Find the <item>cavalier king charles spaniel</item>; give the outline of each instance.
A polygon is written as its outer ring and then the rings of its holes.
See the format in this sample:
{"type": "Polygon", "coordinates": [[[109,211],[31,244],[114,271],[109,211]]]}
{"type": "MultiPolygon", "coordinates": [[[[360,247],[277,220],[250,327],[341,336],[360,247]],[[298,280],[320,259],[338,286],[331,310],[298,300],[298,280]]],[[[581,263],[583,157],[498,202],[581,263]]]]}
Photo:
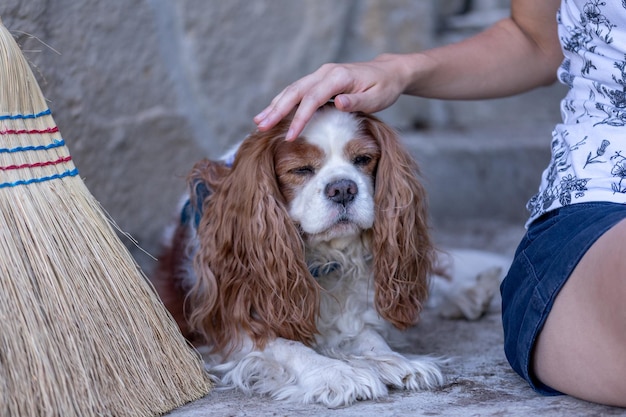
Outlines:
{"type": "MultiPolygon", "coordinates": [[[[434,388],[443,382],[439,360],[428,356],[405,356],[391,349],[395,333],[415,324],[427,299],[430,277],[435,273],[446,275],[429,237],[425,191],[418,178],[418,168],[392,129],[370,114],[340,112],[329,104],[318,110],[299,138],[292,142],[284,141],[289,117],[269,132],[254,132],[242,142],[231,156],[219,161],[204,160],[196,164],[188,177],[189,195],[152,280],[165,303],[189,341],[208,347],[207,365],[223,384],[274,398],[337,407],[386,395],[389,388],[418,390],[434,388]]],[[[498,285],[491,280],[488,289],[469,299],[469,315],[482,313],[498,285]]],[[[469,298],[461,295],[462,301],[451,304],[461,306],[446,315],[457,315],[469,298]]]]}

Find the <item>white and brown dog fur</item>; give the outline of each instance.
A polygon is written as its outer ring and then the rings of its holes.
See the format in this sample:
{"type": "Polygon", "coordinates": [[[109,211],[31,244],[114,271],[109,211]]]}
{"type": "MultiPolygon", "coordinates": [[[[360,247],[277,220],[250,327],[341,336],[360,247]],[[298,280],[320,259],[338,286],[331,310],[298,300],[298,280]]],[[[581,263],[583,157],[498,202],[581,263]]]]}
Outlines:
{"type": "Polygon", "coordinates": [[[195,165],[189,177],[189,197],[184,216],[171,235],[152,281],[187,338],[209,349],[206,359],[210,370],[226,385],[280,399],[337,407],[386,395],[389,388],[412,390],[431,389],[444,381],[439,362],[430,356],[402,355],[390,348],[396,333],[416,324],[428,297],[430,277],[436,274],[453,276],[436,294],[444,315],[476,318],[484,312],[497,289],[500,272],[473,260],[468,284],[455,287],[452,263],[441,258],[433,248],[427,223],[426,196],[418,176],[417,166],[392,129],[371,115],[341,112],[328,105],[317,111],[300,137],[291,143],[284,140],[289,118],[268,132],[254,132],[240,144],[231,163],[203,160],[195,165]]]}

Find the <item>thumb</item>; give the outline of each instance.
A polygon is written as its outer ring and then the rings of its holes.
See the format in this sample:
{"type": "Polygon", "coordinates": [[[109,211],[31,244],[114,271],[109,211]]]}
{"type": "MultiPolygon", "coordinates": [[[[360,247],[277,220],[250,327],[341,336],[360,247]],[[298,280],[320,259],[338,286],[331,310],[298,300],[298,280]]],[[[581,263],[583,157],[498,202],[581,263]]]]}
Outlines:
{"type": "Polygon", "coordinates": [[[381,93],[373,90],[369,90],[365,92],[350,94],[341,94],[336,96],[334,100],[335,104],[335,107],[342,111],[349,112],[362,111],[367,113],[371,113],[379,111],[387,107],[393,103],[393,99],[390,104],[382,97],[380,97],[381,93]]]}
{"type": "Polygon", "coordinates": [[[339,94],[334,99],[334,103],[336,108],[342,111],[349,112],[355,111],[354,106],[354,95],[350,94],[339,94]]]}

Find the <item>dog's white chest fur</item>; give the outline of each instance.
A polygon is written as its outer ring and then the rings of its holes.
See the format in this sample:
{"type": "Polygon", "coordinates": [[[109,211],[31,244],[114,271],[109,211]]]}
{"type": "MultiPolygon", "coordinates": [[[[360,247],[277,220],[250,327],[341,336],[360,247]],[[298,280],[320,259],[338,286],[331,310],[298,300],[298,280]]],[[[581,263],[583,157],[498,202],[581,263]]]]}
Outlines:
{"type": "Polygon", "coordinates": [[[364,241],[358,241],[346,246],[338,248],[327,245],[318,246],[316,251],[306,252],[310,256],[307,263],[315,270],[314,276],[323,289],[320,299],[320,312],[318,322],[319,335],[315,338],[319,345],[325,345],[327,349],[338,345],[344,340],[354,338],[366,327],[379,328],[386,327],[386,323],[381,319],[374,307],[374,291],[371,254],[364,241]]]}

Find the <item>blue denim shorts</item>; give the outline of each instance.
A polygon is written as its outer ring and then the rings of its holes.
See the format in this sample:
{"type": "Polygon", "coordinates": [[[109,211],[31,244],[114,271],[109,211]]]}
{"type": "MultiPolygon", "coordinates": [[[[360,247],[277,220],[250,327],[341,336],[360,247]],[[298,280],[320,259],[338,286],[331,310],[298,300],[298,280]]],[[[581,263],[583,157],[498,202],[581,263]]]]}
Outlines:
{"type": "Polygon", "coordinates": [[[626,217],[626,204],[602,202],[573,204],[547,213],[532,222],[518,247],[510,269],[501,286],[505,354],[513,369],[528,382],[535,391],[545,395],[559,395],[559,392],[540,382],[533,373],[531,361],[531,357],[536,339],[543,326],[557,295],[580,260],[586,252],[598,238],[613,226],[626,217]]]}

